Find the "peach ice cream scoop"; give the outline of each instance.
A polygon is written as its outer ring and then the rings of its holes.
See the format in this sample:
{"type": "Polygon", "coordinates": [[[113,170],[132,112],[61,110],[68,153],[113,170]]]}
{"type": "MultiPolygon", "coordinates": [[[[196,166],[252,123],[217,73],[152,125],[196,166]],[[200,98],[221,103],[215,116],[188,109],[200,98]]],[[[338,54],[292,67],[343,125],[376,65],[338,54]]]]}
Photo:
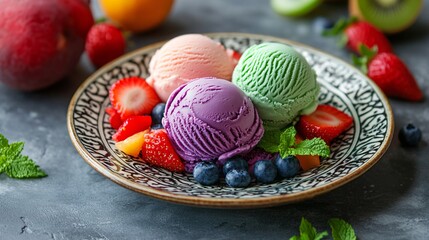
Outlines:
{"type": "Polygon", "coordinates": [[[162,101],[166,102],[171,93],[180,86],[194,79],[206,77],[218,78],[231,80],[233,71],[237,61],[232,56],[232,51],[228,51],[219,43],[205,36],[198,34],[187,34],[172,39],[165,44],[155,54],[151,60],[149,67],[150,76],[147,80],[148,84],[153,87],[162,101]]]}

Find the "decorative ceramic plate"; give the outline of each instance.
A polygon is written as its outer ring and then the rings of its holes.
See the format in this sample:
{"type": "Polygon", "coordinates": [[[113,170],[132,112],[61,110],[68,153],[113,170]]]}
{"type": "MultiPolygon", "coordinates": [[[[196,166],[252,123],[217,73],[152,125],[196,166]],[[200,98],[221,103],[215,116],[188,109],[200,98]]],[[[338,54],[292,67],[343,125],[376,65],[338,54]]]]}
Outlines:
{"type": "Polygon", "coordinates": [[[332,56],[310,47],[279,38],[257,35],[234,33],[218,33],[207,35],[229,48],[242,52],[253,45],[268,41],[285,43],[292,46],[304,56],[317,74],[317,79],[321,86],[320,103],[330,104],[351,115],[354,120],[354,125],[331,144],[331,157],[321,160],[321,166],[300,174],[295,177],[270,184],[262,184],[252,183],[248,188],[238,189],[227,187],[225,184],[207,187],[196,183],[191,174],[173,173],[164,169],[150,166],[117,150],[112,139],[113,130],[110,126],[105,110],[109,103],[108,91],[111,85],[121,78],[132,76],[148,77],[148,63],[155,52],[163,43],[154,44],[132,52],[101,68],[82,84],[72,98],[68,112],[68,130],[73,143],[80,154],[87,163],[101,174],[122,186],[149,196],[177,203],[210,207],[241,208],[262,207],[283,204],[308,199],[336,188],[360,176],[378,161],[387,149],[392,139],[393,125],[392,112],[388,101],[380,90],[369,80],[355,68],[332,56]]]}

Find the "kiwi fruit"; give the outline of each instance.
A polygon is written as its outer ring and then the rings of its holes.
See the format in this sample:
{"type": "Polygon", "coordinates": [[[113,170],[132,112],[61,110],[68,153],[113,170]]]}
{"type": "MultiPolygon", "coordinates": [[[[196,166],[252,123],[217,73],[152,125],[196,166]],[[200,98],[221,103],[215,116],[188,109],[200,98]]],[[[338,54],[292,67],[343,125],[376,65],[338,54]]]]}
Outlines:
{"type": "Polygon", "coordinates": [[[302,16],[308,13],[318,6],[322,1],[323,0],[271,0],[271,5],[274,11],[281,15],[285,16],[289,16],[296,17],[302,16]]]}
{"type": "Polygon", "coordinates": [[[396,33],[401,31],[412,25],[415,21],[422,9],[423,0],[349,0],[349,9],[350,15],[355,16],[359,19],[369,22],[385,33],[396,33]]]}

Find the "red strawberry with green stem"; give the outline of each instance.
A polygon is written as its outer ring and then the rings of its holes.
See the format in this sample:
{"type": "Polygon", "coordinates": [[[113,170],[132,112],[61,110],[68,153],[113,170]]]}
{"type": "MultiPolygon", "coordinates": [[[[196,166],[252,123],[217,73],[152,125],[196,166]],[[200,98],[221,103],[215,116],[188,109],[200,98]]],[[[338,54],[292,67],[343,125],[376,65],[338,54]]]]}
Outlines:
{"type": "Polygon", "coordinates": [[[114,141],[118,142],[122,141],[131,136],[139,132],[149,129],[152,123],[152,120],[150,116],[132,116],[125,120],[123,124],[119,127],[118,131],[112,137],[114,141]]]}
{"type": "Polygon", "coordinates": [[[128,77],[120,80],[113,84],[110,90],[109,95],[112,105],[117,111],[121,116],[121,120],[126,120],[129,116],[145,115],[145,114],[150,115],[152,110],[160,101],[154,89],[149,86],[143,78],[137,77],[128,77]]]}
{"type": "Polygon", "coordinates": [[[335,26],[331,29],[324,31],[323,35],[330,36],[342,34],[340,43],[342,46],[346,46],[351,50],[359,54],[359,45],[363,44],[369,48],[374,48],[372,47],[377,46],[379,50],[379,53],[386,52],[392,52],[392,48],[390,43],[383,33],[372,25],[366,22],[362,21],[358,21],[354,18],[349,19],[340,19],[335,26]]]}
{"type": "Polygon", "coordinates": [[[353,122],[353,118],[332,106],[328,105],[319,105],[316,110],[311,115],[305,115],[301,116],[296,126],[298,133],[306,139],[310,139],[318,137],[322,139],[328,144],[351,126],[353,122]]]}
{"type": "Polygon", "coordinates": [[[159,129],[157,130],[153,130],[145,135],[144,139],[145,141],[142,148],[142,156],[143,160],[152,165],[164,168],[171,171],[176,172],[183,172],[185,169],[184,164],[178,155],[175,151],[168,137],[167,132],[163,129],[159,129]]]}
{"type": "Polygon", "coordinates": [[[353,60],[356,65],[360,66],[363,72],[378,85],[387,96],[412,101],[421,101],[423,98],[423,94],[418,85],[413,75],[403,61],[397,56],[392,53],[381,53],[377,54],[377,48],[370,49],[361,44],[360,48],[361,58],[354,56],[353,60]]]}

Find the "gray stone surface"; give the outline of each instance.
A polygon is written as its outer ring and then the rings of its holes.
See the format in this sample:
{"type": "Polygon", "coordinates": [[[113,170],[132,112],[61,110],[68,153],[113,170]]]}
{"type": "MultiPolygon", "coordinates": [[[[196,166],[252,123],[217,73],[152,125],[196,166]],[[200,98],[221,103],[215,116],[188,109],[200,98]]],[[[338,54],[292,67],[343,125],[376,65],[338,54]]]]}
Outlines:
{"type": "MultiPolygon", "coordinates": [[[[328,229],[327,220],[332,217],[340,217],[351,223],[360,239],[427,239],[429,220],[429,191],[427,178],[429,167],[428,129],[429,111],[427,100],[419,104],[392,100],[396,124],[395,137],[390,148],[379,163],[362,176],[350,183],[331,192],[304,202],[266,209],[232,210],[208,209],[178,205],[150,198],[121,187],[97,173],[83,161],[72,145],[66,129],[66,112],[71,96],[81,82],[94,71],[84,57],[76,69],[67,79],[45,90],[32,93],[21,93],[0,85],[0,132],[12,140],[26,142],[25,153],[35,159],[50,176],[36,180],[14,180],[0,174],[0,240],[29,239],[230,239],[287,239],[298,232],[298,227],[301,217],[306,217],[319,229],[328,229]],[[401,148],[397,139],[398,128],[408,122],[413,122],[421,128],[424,136],[420,147],[412,149],[401,148]]],[[[334,39],[322,38],[312,30],[312,21],[317,14],[335,18],[346,14],[345,5],[328,4],[307,18],[294,20],[280,17],[272,12],[267,1],[253,0],[223,0],[211,1],[177,0],[172,13],[165,24],[155,31],[134,36],[128,50],[181,34],[193,32],[221,32],[228,31],[264,34],[287,38],[319,48],[348,61],[350,53],[337,48],[334,39]]],[[[425,14],[429,9],[426,3],[424,14],[412,28],[404,33],[390,38],[396,52],[410,67],[426,96],[429,96],[429,15],[425,14]]]]}

